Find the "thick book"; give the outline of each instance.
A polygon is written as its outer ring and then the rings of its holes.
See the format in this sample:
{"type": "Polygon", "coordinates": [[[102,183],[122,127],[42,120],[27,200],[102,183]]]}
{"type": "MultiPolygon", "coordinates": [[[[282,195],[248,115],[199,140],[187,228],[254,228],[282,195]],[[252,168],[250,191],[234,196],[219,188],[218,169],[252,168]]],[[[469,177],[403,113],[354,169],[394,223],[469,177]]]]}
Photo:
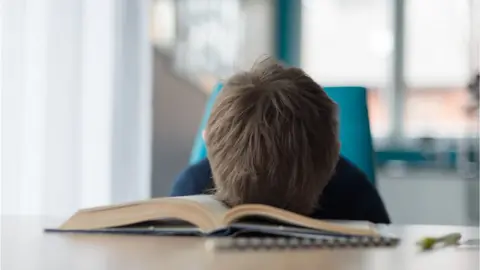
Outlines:
{"type": "Polygon", "coordinates": [[[291,212],[270,206],[258,204],[245,204],[231,208],[227,207],[210,195],[197,195],[191,196],[158,198],[130,203],[84,209],[80,210],[67,220],[60,227],[45,230],[51,232],[115,233],[127,234],[176,235],[189,235],[210,236],[221,235],[226,232],[235,234],[252,233],[297,237],[304,235],[317,235],[348,236],[382,238],[374,224],[367,222],[354,223],[317,220],[291,212]]]}

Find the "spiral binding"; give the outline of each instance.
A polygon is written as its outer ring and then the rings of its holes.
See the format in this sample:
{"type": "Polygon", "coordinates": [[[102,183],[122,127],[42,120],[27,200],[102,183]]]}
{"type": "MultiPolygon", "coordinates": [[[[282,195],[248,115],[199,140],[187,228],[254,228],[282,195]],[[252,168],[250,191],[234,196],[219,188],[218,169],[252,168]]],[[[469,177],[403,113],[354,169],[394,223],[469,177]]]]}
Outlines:
{"type": "Polygon", "coordinates": [[[387,237],[341,237],[319,238],[314,239],[310,238],[288,238],[284,237],[274,238],[256,238],[228,238],[210,239],[206,244],[208,249],[221,250],[238,250],[261,249],[271,250],[272,249],[287,249],[328,248],[358,248],[381,247],[389,247],[396,246],[399,242],[399,238],[387,237]]]}

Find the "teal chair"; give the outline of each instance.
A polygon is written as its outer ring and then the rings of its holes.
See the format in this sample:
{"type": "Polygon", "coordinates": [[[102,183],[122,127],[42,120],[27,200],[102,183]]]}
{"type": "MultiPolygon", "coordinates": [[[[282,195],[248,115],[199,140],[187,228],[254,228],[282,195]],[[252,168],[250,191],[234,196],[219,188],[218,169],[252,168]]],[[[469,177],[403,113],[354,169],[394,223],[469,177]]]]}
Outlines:
{"type": "Polygon", "coordinates": [[[215,87],[210,95],[209,99],[207,102],[203,117],[200,124],[199,128],[194,141],[193,147],[190,158],[190,164],[193,164],[207,157],[206,145],[205,144],[202,136],[202,132],[205,128],[213,105],[215,100],[219,93],[222,88],[222,84],[220,83],[215,86],[215,87]]]}
{"type": "MultiPolygon", "coordinates": [[[[338,105],[340,109],[340,132],[341,154],[362,170],[367,176],[372,183],[375,183],[375,176],[374,155],[368,114],[366,89],[362,87],[325,87],[325,91],[338,105]]],[[[196,163],[207,156],[207,152],[205,144],[202,138],[202,131],[205,127],[208,119],[209,114],[216,97],[223,86],[219,83],[213,91],[208,101],[201,124],[196,137],[190,159],[190,164],[196,163]]]]}
{"type": "Polygon", "coordinates": [[[324,87],[327,94],[338,104],[340,112],[340,132],[341,154],[364,172],[372,183],[375,183],[375,175],[374,152],[368,114],[367,101],[367,90],[363,87],[355,87],[324,87]]]}

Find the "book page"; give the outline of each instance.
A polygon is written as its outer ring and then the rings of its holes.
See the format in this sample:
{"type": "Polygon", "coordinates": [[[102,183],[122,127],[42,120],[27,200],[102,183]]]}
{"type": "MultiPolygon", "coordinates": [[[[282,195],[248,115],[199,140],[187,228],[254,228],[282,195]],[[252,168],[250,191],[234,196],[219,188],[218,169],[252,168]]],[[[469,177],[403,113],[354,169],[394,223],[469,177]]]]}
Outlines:
{"type": "Polygon", "coordinates": [[[97,229],[130,225],[136,226],[142,222],[163,221],[163,222],[174,219],[184,221],[194,225],[203,231],[207,232],[224,227],[223,218],[228,209],[222,203],[215,200],[212,196],[206,195],[196,195],[194,196],[166,197],[119,205],[116,205],[79,211],[60,226],[61,229],[69,230],[90,229],[97,229]]]}
{"type": "Polygon", "coordinates": [[[330,223],[345,226],[347,226],[351,228],[362,229],[367,230],[372,229],[376,229],[376,225],[368,221],[360,221],[340,220],[335,220],[326,219],[322,220],[330,223]]]}
{"type": "Polygon", "coordinates": [[[356,235],[373,236],[378,234],[374,227],[368,226],[370,223],[354,222],[349,225],[348,222],[331,222],[323,220],[318,220],[281,209],[265,205],[253,204],[248,205],[243,205],[232,208],[225,216],[225,223],[233,225],[235,223],[242,222],[242,220],[256,218],[272,221],[268,223],[276,223],[280,226],[286,224],[293,226],[297,226],[311,229],[324,231],[332,233],[356,235]]]}
{"type": "Polygon", "coordinates": [[[215,219],[219,221],[223,221],[225,215],[229,209],[229,208],[222,203],[218,201],[211,195],[194,195],[192,196],[174,197],[179,199],[193,201],[199,204],[212,215],[215,219]]]}

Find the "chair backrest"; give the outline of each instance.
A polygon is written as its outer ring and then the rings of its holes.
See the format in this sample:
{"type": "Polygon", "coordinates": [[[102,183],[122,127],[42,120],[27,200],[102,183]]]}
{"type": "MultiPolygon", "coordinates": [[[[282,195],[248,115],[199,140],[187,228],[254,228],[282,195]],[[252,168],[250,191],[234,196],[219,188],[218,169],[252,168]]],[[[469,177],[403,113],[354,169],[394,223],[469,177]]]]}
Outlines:
{"type": "Polygon", "coordinates": [[[189,163],[192,164],[196,163],[201,160],[207,157],[206,146],[202,136],[202,133],[205,128],[213,105],[215,100],[219,93],[222,88],[222,84],[220,83],[215,86],[215,87],[210,95],[205,108],[203,117],[201,121],[200,125],[195,138],[191,154],[189,163]]]}
{"type": "Polygon", "coordinates": [[[341,154],[362,170],[367,176],[372,183],[375,183],[375,175],[374,152],[368,114],[367,101],[367,90],[363,87],[355,87],[326,87],[324,88],[328,95],[338,104],[340,112],[340,132],[341,154]]]}
{"type": "MultiPolygon", "coordinates": [[[[368,115],[366,89],[362,87],[324,87],[326,92],[338,105],[340,109],[340,132],[341,154],[362,170],[367,176],[372,183],[375,183],[375,175],[374,156],[372,140],[368,115]]],[[[190,159],[190,164],[196,163],[207,156],[207,152],[205,144],[202,137],[202,131],[205,127],[213,104],[223,85],[217,84],[208,101],[194,144],[190,159]]]]}

